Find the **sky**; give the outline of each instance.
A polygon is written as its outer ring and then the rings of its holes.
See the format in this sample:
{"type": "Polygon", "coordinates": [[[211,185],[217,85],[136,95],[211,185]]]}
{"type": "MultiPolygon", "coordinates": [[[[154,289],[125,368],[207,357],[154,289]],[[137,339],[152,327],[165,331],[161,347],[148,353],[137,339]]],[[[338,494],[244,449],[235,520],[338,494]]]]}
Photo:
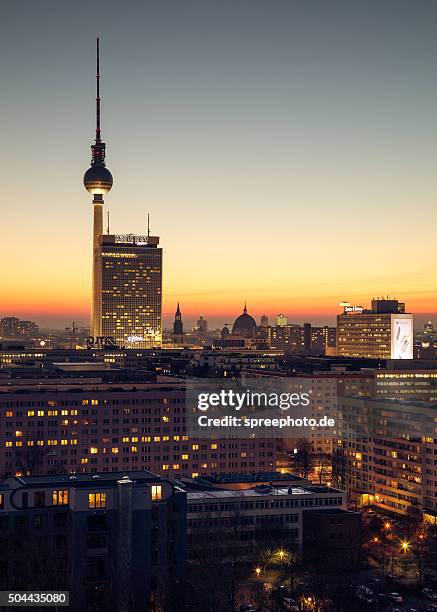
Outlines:
{"type": "Polygon", "coordinates": [[[342,300],[367,307],[372,297],[391,295],[407,303],[407,309],[422,318],[437,318],[436,262],[437,180],[437,3],[433,0],[329,0],[273,0],[191,0],[67,2],[66,0],[19,1],[3,3],[0,27],[0,70],[2,75],[0,171],[1,177],[0,316],[15,315],[55,327],[89,319],[91,288],[92,205],[81,179],[89,165],[94,126],[95,70],[95,37],[101,36],[102,135],[107,145],[107,163],[115,183],[104,204],[110,211],[112,232],[143,233],[149,211],[152,234],[159,234],[164,252],[164,322],[168,324],[179,300],[185,322],[195,321],[201,312],[216,326],[233,320],[242,310],[245,299],[251,315],[286,313],[292,322],[332,323],[342,300]]]}

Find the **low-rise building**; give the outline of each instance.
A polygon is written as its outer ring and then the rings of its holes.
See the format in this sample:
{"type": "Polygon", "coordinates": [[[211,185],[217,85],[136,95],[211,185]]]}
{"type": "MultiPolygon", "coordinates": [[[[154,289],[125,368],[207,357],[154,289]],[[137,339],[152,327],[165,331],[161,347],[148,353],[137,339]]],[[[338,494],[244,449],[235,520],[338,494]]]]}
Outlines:
{"type": "MultiPolygon", "coordinates": [[[[308,510],[320,508],[346,509],[346,494],[334,488],[313,486],[309,484],[300,486],[278,485],[255,485],[250,488],[238,489],[222,489],[218,486],[204,486],[198,485],[194,488],[187,486],[187,517],[189,558],[194,562],[198,560],[202,553],[202,543],[207,539],[214,542],[218,549],[228,547],[231,541],[234,555],[235,545],[238,541],[238,554],[241,561],[252,559],[254,554],[263,547],[272,547],[276,539],[290,549],[302,553],[303,549],[304,527],[303,516],[308,510]]],[[[226,554],[222,554],[222,561],[226,562],[226,554]]]]}

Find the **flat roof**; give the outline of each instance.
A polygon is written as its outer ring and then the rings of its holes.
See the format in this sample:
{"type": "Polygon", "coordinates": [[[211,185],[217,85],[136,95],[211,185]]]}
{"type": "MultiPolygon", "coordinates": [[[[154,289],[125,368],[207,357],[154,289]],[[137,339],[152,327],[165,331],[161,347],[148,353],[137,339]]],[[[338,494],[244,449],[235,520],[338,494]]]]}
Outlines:
{"type": "Polygon", "coordinates": [[[245,497],[251,498],[256,497],[266,498],[274,496],[293,495],[311,495],[312,492],[300,487],[288,487],[284,488],[273,488],[271,491],[265,492],[255,488],[251,489],[235,490],[215,490],[191,491],[187,491],[187,501],[208,500],[214,500],[229,499],[245,497]]]}
{"type": "Polygon", "coordinates": [[[295,474],[276,472],[260,472],[256,473],[248,473],[226,474],[216,474],[209,476],[200,476],[195,479],[195,481],[200,483],[204,482],[218,484],[226,484],[243,482],[246,483],[251,482],[255,483],[259,482],[284,481],[304,481],[305,479],[295,474]]]}
{"type": "Polygon", "coordinates": [[[135,482],[157,481],[164,480],[153,473],[146,470],[141,471],[125,471],[102,473],[82,473],[67,475],[51,475],[17,476],[3,480],[3,485],[16,487],[21,486],[29,487],[60,486],[80,487],[90,485],[94,486],[103,484],[107,486],[113,484],[126,477],[135,482]]]}

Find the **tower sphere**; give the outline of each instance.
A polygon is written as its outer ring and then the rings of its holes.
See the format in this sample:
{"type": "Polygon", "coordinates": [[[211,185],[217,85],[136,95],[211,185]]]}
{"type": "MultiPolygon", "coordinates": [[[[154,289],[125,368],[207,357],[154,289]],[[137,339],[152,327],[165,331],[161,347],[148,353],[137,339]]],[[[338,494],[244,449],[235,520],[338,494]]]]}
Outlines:
{"type": "Polygon", "coordinates": [[[111,173],[105,166],[99,165],[92,165],[85,173],[83,181],[86,190],[90,193],[104,195],[111,190],[113,183],[113,178],[111,173]]]}

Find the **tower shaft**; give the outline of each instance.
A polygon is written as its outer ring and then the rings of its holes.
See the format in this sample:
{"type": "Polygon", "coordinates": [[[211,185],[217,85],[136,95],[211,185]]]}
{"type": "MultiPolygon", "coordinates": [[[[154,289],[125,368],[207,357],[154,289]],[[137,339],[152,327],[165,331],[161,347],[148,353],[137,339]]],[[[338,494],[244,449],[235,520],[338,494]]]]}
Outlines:
{"type": "Polygon", "coordinates": [[[90,333],[95,338],[102,335],[101,324],[102,304],[101,306],[102,286],[102,259],[100,245],[100,237],[103,233],[103,200],[102,196],[95,196],[93,200],[93,260],[92,283],[92,307],[90,333]]]}

